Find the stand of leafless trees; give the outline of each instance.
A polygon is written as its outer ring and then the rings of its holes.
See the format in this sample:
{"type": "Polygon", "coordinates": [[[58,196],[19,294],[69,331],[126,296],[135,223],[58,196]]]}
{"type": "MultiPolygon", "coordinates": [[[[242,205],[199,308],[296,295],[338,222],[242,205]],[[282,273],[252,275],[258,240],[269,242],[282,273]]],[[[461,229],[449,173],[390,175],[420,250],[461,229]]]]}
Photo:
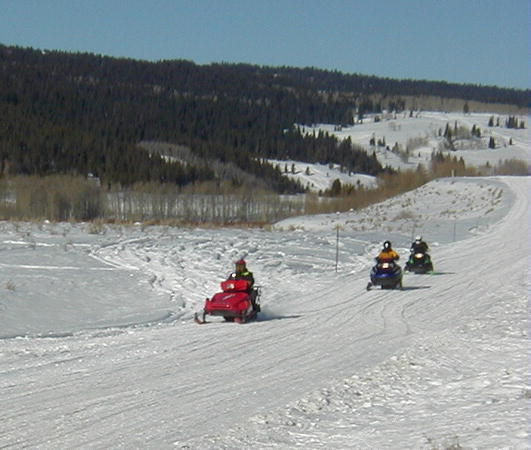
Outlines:
{"type": "Polygon", "coordinates": [[[304,196],[283,196],[261,191],[252,192],[240,191],[214,194],[199,192],[182,192],[174,186],[157,184],[139,185],[128,189],[114,190],[106,190],[91,181],[80,177],[58,176],[43,177],[31,176],[20,176],[7,179],[0,179],[0,220],[27,220],[80,221],[101,220],[123,222],[137,221],[191,223],[231,224],[236,223],[269,223],[304,212],[304,196]]]}

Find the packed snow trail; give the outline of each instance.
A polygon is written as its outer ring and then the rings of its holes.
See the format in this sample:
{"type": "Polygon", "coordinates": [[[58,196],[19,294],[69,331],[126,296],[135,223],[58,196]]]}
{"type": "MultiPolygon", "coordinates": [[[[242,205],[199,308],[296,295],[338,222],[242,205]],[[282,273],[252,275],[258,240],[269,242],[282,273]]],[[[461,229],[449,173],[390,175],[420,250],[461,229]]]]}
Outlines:
{"type": "MultiPolygon", "coordinates": [[[[348,261],[353,272],[307,277],[272,265],[274,254],[261,266],[268,291],[263,319],[243,326],[219,322],[197,327],[190,319],[186,305],[180,303],[183,320],[143,326],[81,331],[64,337],[8,339],[1,341],[0,376],[0,399],[6,407],[0,413],[0,447],[63,448],[266,448],[292,448],[301,444],[309,448],[344,448],[349,445],[364,448],[414,448],[426,443],[426,431],[436,438],[457,434],[461,445],[497,448],[507,444],[525,449],[526,430],[526,358],[522,324],[502,322],[503,329],[496,329],[500,313],[515,314],[526,304],[527,250],[521,243],[522,230],[526,230],[529,182],[526,178],[502,179],[514,193],[513,204],[506,217],[487,232],[466,240],[440,246],[432,253],[438,276],[405,276],[403,291],[365,291],[371,259],[354,257],[348,261]],[[483,399],[489,399],[493,378],[499,378],[510,401],[476,407],[460,376],[482,386],[483,399]],[[504,343],[512,332],[514,352],[501,352],[489,339],[495,334],[504,343]],[[467,329],[479,333],[483,326],[495,331],[476,342],[467,340],[467,329]],[[411,377],[411,361],[418,361],[427,379],[411,377]],[[475,425],[467,414],[467,407],[484,414],[475,425]],[[402,398],[393,385],[409,382],[402,398]],[[497,416],[490,435],[485,437],[487,422],[497,416]],[[434,413],[438,403],[448,408],[442,416],[434,413]],[[461,389],[442,389],[448,379],[461,389]],[[446,396],[457,404],[455,410],[441,399],[446,396]],[[417,393],[433,403],[421,405],[417,393]],[[327,435],[320,421],[335,432],[327,435]],[[432,366],[434,358],[441,360],[441,367],[432,366]],[[502,440],[503,428],[511,433],[502,440]],[[513,375],[500,378],[508,369],[513,375]],[[430,416],[419,424],[427,410],[430,416]]],[[[154,285],[175,298],[187,292],[175,292],[176,277],[167,255],[182,256],[183,272],[198,274],[194,284],[186,274],[182,280],[197,288],[203,284],[212,294],[216,283],[205,279],[221,268],[209,238],[196,244],[194,251],[203,246],[211,259],[201,260],[202,273],[195,264],[186,272],[187,241],[173,242],[144,262],[155,270],[154,285]]],[[[334,253],[330,241],[316,247],[315,254],[301,252],[287,235],[282,245],[285,252],[300,255],[303,266],[324,252],[334,253]]],[[[155,245],[153,240],[120,245],[126,253],[137,246],[155,245]]],[[[98,253],[104,262],[109,256],[104,249],[98,253]]],[[[233,244],[237,254],[240,240],[235,236],[233,244]]],[[[257,254],[260,248],[261,232],[257,232],[257,254]]]]}

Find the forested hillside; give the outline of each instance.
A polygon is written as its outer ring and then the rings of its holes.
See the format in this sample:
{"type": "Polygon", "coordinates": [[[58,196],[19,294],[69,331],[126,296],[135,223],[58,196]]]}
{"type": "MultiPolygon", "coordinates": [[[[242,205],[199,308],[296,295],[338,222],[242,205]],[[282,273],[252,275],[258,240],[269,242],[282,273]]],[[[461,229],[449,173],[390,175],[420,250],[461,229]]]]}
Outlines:
{"type": "Polygon", "coordinates": [[[335,137],[323,133],[312,136],[302,135],[296,124],[330,123],[352,125],[367,113],[388,110],[400,111],[406,107],[404,97],[427,95],[481,102],[507,104],[523,107],[529,105],[530,91],[423,81],[395,80],[310,69],[261,67],[241,64],[215,64],[202,66],[183,60],[151,62],[106,57],[90,54],[77,54],[0,46],[0,167],[2,175],[48,175],[55,174],[84,175],[91,173],[101,179],[105,185],[127,186],[139,182],[169,182],[181,186],[200,181],[220,181],[221,177],[239,187],[250,179],[259,180],[258,185],[282,193],[301,192],[303,187],[283,176],[280,170],[267,163],[265,159],[296,159],[300,161],[341,164],[346,170],[375,175],[384,170],[375,157],[348,141],[339,143],[335,137]],[[194,158],[186,160],[170,157],[159,151],[150,151],[142,142],[162,142],[185,147],[194,158]],[[235,171],[218,171],[219,167],[234,167],[235,171]]]}

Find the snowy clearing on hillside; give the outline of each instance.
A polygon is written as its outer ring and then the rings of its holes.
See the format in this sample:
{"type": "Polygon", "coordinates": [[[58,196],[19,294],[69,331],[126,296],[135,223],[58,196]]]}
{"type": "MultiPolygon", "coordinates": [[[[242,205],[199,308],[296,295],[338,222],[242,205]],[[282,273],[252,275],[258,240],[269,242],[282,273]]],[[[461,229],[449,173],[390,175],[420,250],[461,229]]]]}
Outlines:
{"type": "Polygon", "coordinates": [[[409,113],[385,116],[377,122],[374,115],[368,116],[363,123],[340,129],[333,125],[320,125],[302,130],[307,133],[325,131],[342,139],[348,138],[370,151],[374,150],[381,164],[397,169],[415,169],[419,164],[428,165],[433,152],[439,150],[443,137],[439,135],[447,126],[451,129],[463,127],[470,131],[475,126],[481,130],[481,139],[462,139],[455,142],[456,150],[447,150],[445,153],[458,158],[462,157],[467,165],[478,166],[488,164],[495,165],[504,160],[511,159],[530,160],[530,141],[528,117],[520,117],[519,120],[525,123],[525,129],[506,128],[504,124],[508,117],[483,113],[461,113],[419,112],[410,117],[409,113]],[[410,145],[415,145],[406,161],[385,147],[392,149],[396,142],[405,150],[410,145]],[[385,140],[386,145],[382,147],[368,145],[372,136],[376,142],[385,140]],[[491,135],[496,143],[496,149],[489,149],[488,144],[491,135]],[[488,126],[491,117],[500,122],[500,126],[488,126]]]}
{"type": "Polygon", "coordinates": [[[530,179],[521,177],[438,180],[410,193],[354,213],[292,219],[278,224],[274,230],[206,229],[104,225],[97,234],[88,224],[0,222],[0,402],[0,448],[54,448],[307,449],[441,449],[445,448],[526,449],[529,444],[528,408],[531,395],[527,355],[528,349],[527,301],[529,293],[528,236],[530,179]],[[257,321],[244,325],[214,321],[201,327],[192,322],[193,315],[213,293],[239,257],[245,257],[263,291],[261,313],[257,321]],[[432,275],[404,275],[404,290],[365,290],[373,257],[384,239],[391,238],[404,261],[413,230],[421,230],[431,247],[436,272],[432,275]]]}
{"type": "MultiPolygon", "coordinates": [[[[420,163],[425,167],[429,167],[433,153],[441,149],[445,137],[439,135],[448,126],[453,130],[457,126],[463,134],[475,127],[480,130],[481,138],[470,137],[453,141],[457,150],[444,150],[443,153],[464,160],[467,166],[478,167],[487,164],[494,166],[504,161],[514,159],[531,162],[531,155],[529,127],[529,116],[518,117],[518,121],[525,124],[525,129],[506,128],[504,125],[509,116],[497,115],[485,113],[451,113],[420,111],[411,116],[410,113],[369,115],[360,123],[347,127],[339,127],[333,124],[319,124],[312,127],[300,126],[301,132],[308,134],[318,134],[321,130],[334,135],[340,140],[349,138],[370,153],[374,152],[382,166],[388,166],[394,169],[416,169],[420,163]],[[370,146],[371,137],[376,141],[386,142],[384,146],[370,146]],[[496,143],[496,149],[489,149],[488,144],[491,136],[496,143]],[[496,126],[488,126],[492,117],[496,126]],[[396,144],[402,152],[393,152],[396,144]],[[409,153],[404,154],[409,147],[409,153]]],[[[273,165],[278,165],[286,176],[300,181],[302,185],[315,193],[329,188],[335,179],[339,179],[342,184],[361,185],[372,188],[376,182],[375,178],[367,175],[341,172],[339,164],[314,164],[298,161],[288,161],[272,160],[273,165]],[[295,168],[294,174],[291,167],[295,168]]]]}
{"type": "Polygon", "coordinates": [[[285,161],[277,160],[268,160],[268,162],[280,168],[284,175],[292,179],[297,180],[306,188],[313,192],[324,191],[330,187],[334,180],[339,179],[342,184],[349,184],[355,186],[363,186],[367,188],[372,188],[376,187],[376,178],[370,175],[358,174],[343,172],[338,164],[317,164],[307,163],[290,160],[285,161]]]}

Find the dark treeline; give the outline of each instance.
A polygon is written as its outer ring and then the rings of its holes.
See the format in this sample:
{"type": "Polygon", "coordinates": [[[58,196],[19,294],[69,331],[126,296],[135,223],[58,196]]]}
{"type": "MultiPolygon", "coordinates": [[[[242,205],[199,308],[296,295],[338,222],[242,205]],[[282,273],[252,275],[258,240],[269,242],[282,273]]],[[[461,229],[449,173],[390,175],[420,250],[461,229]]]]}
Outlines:
{"type": "MultiPolygon", "coordinates": [[[[0,45],[0,174],[50,175],[55,174],[85,175],[90,172],[107,184],[129,185],[138,182],[170,182],[182,186],[191,183],[218,179],[212,162],[231,164],[261,180],[264,185],[278,192],[289,193],[302,191],[301,186],[283,176],[280,170],[265,162],[266,158],[293,159],[309,162],[338,163],[348,170],[376,175],[384,170],[373,155],[368,155],[349,141],[341,142],[325,133],[310,136],[302,134],[296,124],[334,123],[352,125],[360,113],[379,112],[382,108],[400,110],[400,95],[438,95],[479,101],[527,105],[530,91],[422,81],[401,81],[312,69],[276,68],[237,64],[216,64],[201,66],[188,61],[164,61],[155,63],[81,53],[49,52],[0,45]],[[165,142],[185,146],[195,155],[194,163],[168,158],[158,152],[150,153],[137,144],[142,141],[165,142]],[[381,94],[377,102],[370,96],[375,93],[381,94]],[[383,106],[381,98],[389,100],[383,106]]],[[[244,182],[236,175],[229,182],[240,185],[244,182]]]]}

